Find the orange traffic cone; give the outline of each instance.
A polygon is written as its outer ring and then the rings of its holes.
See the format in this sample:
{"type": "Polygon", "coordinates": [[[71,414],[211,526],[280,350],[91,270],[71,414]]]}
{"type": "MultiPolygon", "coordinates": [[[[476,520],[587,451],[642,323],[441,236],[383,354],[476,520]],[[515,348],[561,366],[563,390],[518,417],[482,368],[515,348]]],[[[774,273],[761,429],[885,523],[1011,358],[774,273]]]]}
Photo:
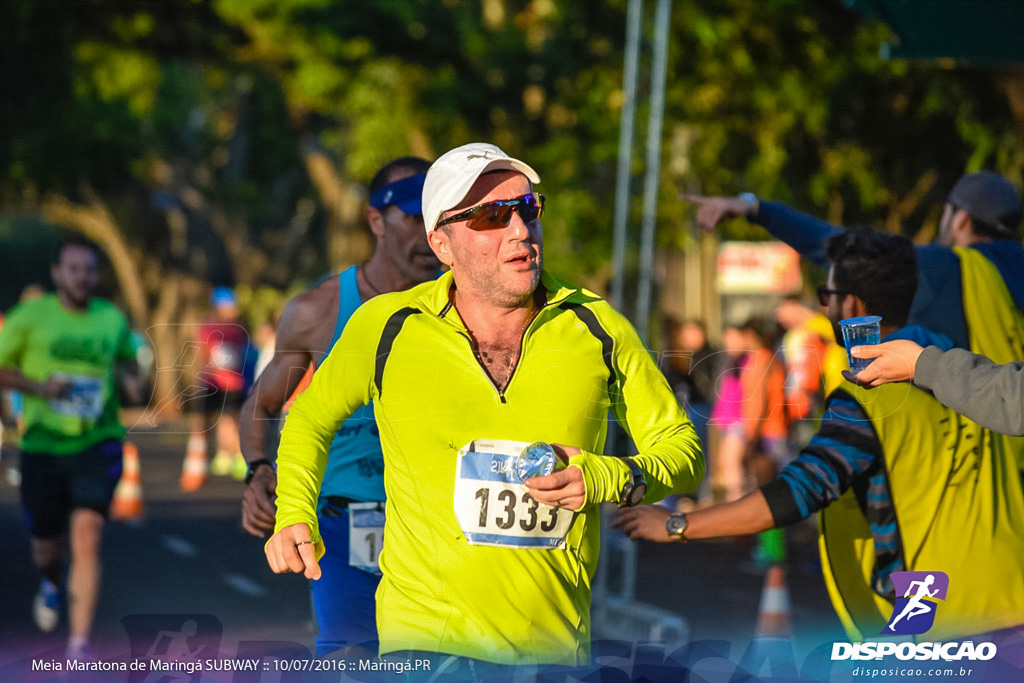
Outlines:
{"type": "Polygon", "coordinates": [[[190,438],[188,444],[179,484],[182,491],[187,492],[196,491],[204,485],[208,468],[207,461],[207,442],[204,434],[197,435],[193,434],[190,438]]]}
{"type": "Polygon", "coordinates": [[[141,520],[143,516],[143,502],[139,456],[137,447],[132,442],[125,442],[123,448],[123,470],[121,478],[116,488],[110,509],[110,517],[114,520],[124,521],[141,520]]]}
{"type": "Polygon", "coordinates": [[[790,620],[790,601],[785,579],[785,574],[782,564],[773,564],[767,570],[759,611],[755,635],[743,656],[736,673],[743,671],[750,675],[751,680],[760,680],[763,674],[765,678],[793,680],[797,677],[792,642],[792,630],[790,620]]]}
{"type": "Polygon", "coordinates": [[[790,600],[786,584],[784,568],[780,564],[771,565],[766,574],[765,582],[760,604],[755,637],[787,637],[792,636],[792,630],[790,618],[790,600]]]}

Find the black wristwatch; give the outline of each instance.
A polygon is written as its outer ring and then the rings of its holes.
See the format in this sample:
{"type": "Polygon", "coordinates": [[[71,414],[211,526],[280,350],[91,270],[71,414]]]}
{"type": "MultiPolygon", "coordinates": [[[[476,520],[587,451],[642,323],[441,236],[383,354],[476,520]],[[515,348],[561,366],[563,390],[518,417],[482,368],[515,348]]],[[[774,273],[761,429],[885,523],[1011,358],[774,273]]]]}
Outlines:
{"type": "Polygon", "coordinates": [[[273,463],[267,458],[261,458],[248,463],[247,471],[244,480],[244,484],[248,486],[254,477],[258,468],[262,466],[268,466],[273,467],[273,463]]]}
{"type": "Polygon", "coordinates": [[[678,513],[670,515],[666,520],[665,527],[667,532],[670,537],[678,539],[685,543],[688,540],[685,534],[688,525],[688,521],[685,513],[678,513]]]}
{"type": "Polygon", "coordinates": [[[647,486],[644,473],[632,458],[626,457],[624,461],[630,471],[630,478],[621,490],[619,503],[619,507],[633,507],[641,503],[647,491],[647,486]]]}

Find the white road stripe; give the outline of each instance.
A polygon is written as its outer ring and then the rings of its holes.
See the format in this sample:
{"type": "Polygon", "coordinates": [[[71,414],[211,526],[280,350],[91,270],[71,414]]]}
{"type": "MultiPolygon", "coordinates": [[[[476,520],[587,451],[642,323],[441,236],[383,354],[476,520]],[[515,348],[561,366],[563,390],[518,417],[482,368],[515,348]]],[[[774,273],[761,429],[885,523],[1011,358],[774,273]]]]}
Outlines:
{"type": "Polygon", "coordinates": [[[266,590],[260,585],[245,576],[229,573],[222,574],[223,581],[230,587],[238,592],[250,597],[262,597],[266,595],[266,590]]]}
{"type": "Polygon", "coordinates": [[[172,535],[163,535],[162,542],[165,548],[180,556],[190,558],[198,555],[198,548],[186,540],[178,536],[172,535]]]}

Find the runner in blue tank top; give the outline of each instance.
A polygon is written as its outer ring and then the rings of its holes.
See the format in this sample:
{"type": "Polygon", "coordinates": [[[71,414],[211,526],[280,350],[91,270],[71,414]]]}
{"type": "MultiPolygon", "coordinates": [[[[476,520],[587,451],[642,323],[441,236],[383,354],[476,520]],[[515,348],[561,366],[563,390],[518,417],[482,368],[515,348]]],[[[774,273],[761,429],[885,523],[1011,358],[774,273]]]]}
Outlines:
{"type": "MultiPolygon", "coordinates": [[[[249,466],[243,502],[243,527],[253,536],[264,537],[274,528],[276,472],[265,451],[267,428],[298,385],[310,364],[318,366],[336,343],[350,316],[365,300],[382,293],[406,289],[437,276],[440,264],[426,242],[421,211],[421,192],[428,161],[414,157],[402,157],[383,166],[371,181],[367,219],[376,240],[376,251],[368,262],[351,267],[294,298],[286,305],[279,322],[275,354],[242,407],[239,425],[242,449],[249,466]]],[[[374,596],[379,580],[376,564],[383,524],[383,462],[372,406],[365,406],[341,425],[333,441],[318,504],[319,525],[329,549],[321,564],[323,576],[311,584],[317,629],[317,656],[345,647],[362,646],[375,651],[377,639],[374,596]]]]}

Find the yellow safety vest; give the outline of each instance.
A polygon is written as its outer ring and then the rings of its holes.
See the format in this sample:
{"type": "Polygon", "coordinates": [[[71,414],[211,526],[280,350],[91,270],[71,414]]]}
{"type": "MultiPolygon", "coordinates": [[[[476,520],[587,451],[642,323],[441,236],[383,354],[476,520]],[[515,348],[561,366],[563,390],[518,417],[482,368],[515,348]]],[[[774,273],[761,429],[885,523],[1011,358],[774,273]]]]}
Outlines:
{"type": "MultiPolygon", "coordinates": [[[[1024,439],[999,436],[941,405],[929,393],[907,384],[889,384],[870,391],[845,382],[842,388],[864,408],[880,441],[906,571],[945,571],[950,580],[947,598],[938,605],[933,627],[918,639],[933,640],[975,634],[1024,623],[1024,492],[1014,456],[1024,445],[1024,439]]],[[[836,610],[851,640],[877,637],[892,615],[892,603],[871,588],[875,559],[874,541],[863,510],[850,489],[820,513],[820,548],[826,584],[836,610]]]]}
{"type": "MultiPolygon", "coordinates": [[[[960,259],[963,294],[963,307],[968,328],[970,351],[986,356],[997,363],[1003,364],[1017,360],[1024,360],[1024,316],[1017,307],[998,269],[980,252],[974,249],[957,247],[955,251],[960,259]]],[[[1004,448],[1014,449],[1019,469],[1024,470],[1024,443],[1017,439],[1001,436],[1005,441],[1004,448]]]]}

